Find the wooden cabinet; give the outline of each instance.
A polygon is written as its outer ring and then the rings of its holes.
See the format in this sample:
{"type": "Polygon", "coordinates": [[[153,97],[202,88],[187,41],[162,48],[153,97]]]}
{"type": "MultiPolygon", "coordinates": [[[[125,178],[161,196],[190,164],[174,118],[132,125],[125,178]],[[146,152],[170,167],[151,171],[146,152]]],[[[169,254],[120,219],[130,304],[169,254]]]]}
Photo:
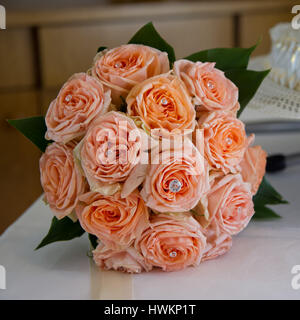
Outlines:
{"type": "MultiPolygon", "coordinates": [[[[73,73],[85,71],[91,67],[96,51],[99,46],[104,46],[111,48],[126,43],[141,26],[148,22],[148,19],[140,22],[112,23],[104,23],[92,25],[44,27],[39,30],[39,38],[42,67],[42,78],[43,86],[47,88],[58,87],[68,79],[73,73]]],[[[229,17],[194,18],[158,19],[154,21],[155,25],[164,38],[174,46],[177,56],[182,57],[205,48],[211,48],[219,46],[224,47],[229,47],[233,46],[233,20],[229,17]]]]}
{"type": "Polygon", "coordinates": [[[40,156],[39,150],[28,140],[7,123],[5,119],[12,119],[32,116],[39,114],[38,103],[38,96],[36,91],[23,91],[25,92],[7,93],[0,93],[1,108],[0,129],[0,148],[1,152],[0,163],[1,172],[0,177],[0,193],[1,197],[0,224],[0,233],[16,219],[42,192],[40,185],[38,160],[40,156]]]}
{"type": "Polygon", "coordinates": [[[254,56],[257,55],[267,54],[270,50],[271,45],[271,41],[269,33],[270,28],[271,28],[280,22],[287,22],[292,20],[292,14],[288,12],[281,13],[275,13],[253,14],[245,15],[241,16],[240,25],[240,31],[241,47],[249,47],[258,42],[261,38],[261,42],[254,52],[254,56]]]}
{"type": "Polygon", "coordinates": [[[12,28],[14,29],[0,30],[0,89],[5,88],[28,87],[36,85],[35,52],[33,34],[29,28],[12,28]]]}

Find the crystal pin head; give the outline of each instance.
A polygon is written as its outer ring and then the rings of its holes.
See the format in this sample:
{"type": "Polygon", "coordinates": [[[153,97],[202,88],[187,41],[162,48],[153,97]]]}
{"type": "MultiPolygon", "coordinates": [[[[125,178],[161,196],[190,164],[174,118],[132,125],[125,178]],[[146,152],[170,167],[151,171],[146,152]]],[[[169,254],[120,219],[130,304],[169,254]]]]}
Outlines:
{"type": "Polygon", "coordinates": [[[176,193],[180,191],[182,186],[181,182],[179,180],[175,179],[171,181],[169,185],[169,189],[172,193],[176,193]]]}
{"type": "Polygon", "coordinates": [[[214,84],[210,81],[208,81],[207,85],[209,89],[213,89],[214,88],[214,84]]]}
{"type": "Polygon", "coordinates": [[[166,98],[162,98],[161,101],[162,106],[163,105],[167,105],[168,104],[168,100],[166,98]]]}
{"type": "Polygon", "coordinates": [[[177,256],[177,252],[175,251],[171,251],[173,252],[170,252],[169,256],[172,258],[175,258],[177,256]]]}
{"type": "Polygon", "coordinates": [[[226,141],[227,144],[230,145],[232,144],[232,139],[231,138],[227,138],[226,141]]]}
{"type": "Polygon", "coordinates": [[[121,63],[118,62],[114,65],[116,68],[120,68],[121,67],[121,63]]]}
{"type": "Polygon", "coordinates": [[[65,99],[67,102],[71,101],[72,97],[72,95],[68,94],[65,98],[65,99]]]}

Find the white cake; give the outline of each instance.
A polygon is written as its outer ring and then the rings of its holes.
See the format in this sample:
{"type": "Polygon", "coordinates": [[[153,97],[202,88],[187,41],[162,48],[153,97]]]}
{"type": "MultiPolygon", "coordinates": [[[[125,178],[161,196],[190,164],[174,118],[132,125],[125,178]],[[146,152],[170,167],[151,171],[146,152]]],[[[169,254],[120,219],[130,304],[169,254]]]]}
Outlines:
{"type": "Polygon", "coordinates": [[[280,23],[271,29],[270,33],[272,41],[272,47],[270,57],[271,77],[273,80],[281,85],[287,86],[288,88],[300,91],[300,30],[293,30],[290,23],[280,23]]]}

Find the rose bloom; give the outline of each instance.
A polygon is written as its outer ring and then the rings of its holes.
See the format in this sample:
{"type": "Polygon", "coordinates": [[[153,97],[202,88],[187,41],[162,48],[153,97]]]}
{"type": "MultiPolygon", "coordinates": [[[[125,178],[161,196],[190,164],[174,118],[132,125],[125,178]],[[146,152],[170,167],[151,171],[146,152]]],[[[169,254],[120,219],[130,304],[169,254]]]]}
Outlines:
{"type": "Polygon", "coordinates": [[[103,243],[100,243],[93,252],[93,258],[97,266],[103,269],[108,270],[113,270],[125,272],[130,273],[139,273],[144,270],[150,271],[152,266],[147,264],[144,260],[140,253],[138,253],[136,249],[132,247],[127,248],[122,250],[112,250],[111,248],[107,248],[103,243]]]}
{"type": "Polygon", "coordinates": [[[109,90],[105,92],[100,81],[84,73],[76,73],[62,87],[56,99],[52,101],[48,109],[45,120],[47,126],[46,139],[64,143],[76,138],[81,137],[85,134],[90,123],[101,114],[106,112],[110,104],[110,92],[109,90]]]}
{"type": "Polygon", "coordinates": [[[97,54],[94,60],[94,64],[92,70],[92,75],[98,78],[107,88],[111,89],[113,103],[119,105],[121,102],[120,95],[125,99],[131,88],[148,78],[169,71],[169,62],[167,53],[147,46],[134,44],[128,44],[109,50],[105,50],[97,54]]]}
{"type": "Polygon", "coordinates": [[[207,192],[208,186],[208,173],[204,165],[204,159],[200,153],[189,139],[186,138],[180,143],[177,138],[173,145],[170,143],[164,143],[170,140],[163,140],[159,147],[153,150],[151,157],[151,164],[144,182],[141,194],[148,207],[159,212],[178,212],[187,211],[193,208],[198,202],[201,196],[207,192]]]}
{"type": "Polygon", "coordinates": [[[254,209],[250,184],[243,181],[241,174],[230,174],[220,178],[216,178],[210,191],[207,196],[207,207],[209,214],[209,220],[215,219],[221,230],[222,231],[230,235],[234,235],[240,232],[246,227],[254,213],[254,209]]]}
{"type": "Polygon", "coordinates": [[[121,198],[120,192],[118,192],[111,196],[104,196],[96,192],[89,192],[80,196],[78,204],[76,208],[76,213],[83,229],[87,232],[96,236],[110,248],[118,249],[119,248],[127,247],[132,243],[135,238],[139,236],[144,229],[148,227],[148,210],[140,196],[137,190],[135,191],[125,198],[121,198]]]}
{"type": "Polygon", "coordinates": [[[188,94],[182,81],[177,77],[168,73],[148,79],[137,85],[131,90],[126,99],[128,114],[132,116],[139,116],[143,122],[146,130],[151,132],[151,135],[167,137],[177,134],[187,134],[193,131],[195,124],[195,111],[188,94]]]}
{"type": "Polygon", "coordinates": [[[135,247],[142,255],[147,263],[156,267],[162,268],[163,271],[174,271],[182,269],[189,266],[196,266],[200,264],[201,258],[206,246],[206,239],[201,230],[201,228],[197,221],[191,216],[187,214],[159,214],[152,217],[150,227],[143,232],[141,236],[136,239],[135,243],[135,247]]]}
{"type": "Polygon", "coordinates": [[[248,144],[244,123],[236,118],[236,117],[226,113],[220,112],[215,112],[213,113],[205,113],[199,118],[198,124],[200,128],[204,129],[205,152],[205,156],[212,169],[217,170],[221,170],[226,174],[230,172],[235,173],[238,171],[237,167],[243,158],[248,144]]]}
{"type": "Polygon", "coordinates": [[[203,261],[214,259],[221,255],[225,254],[226,253],[231,249],[232,245],[232,237],[228,234],[222,231],[221,230],[217,222],[216,222],[214,218],[209,225],[208,227],[203,230],[203,234],[205,235],[207,244],[206,245],[205,251],[203,255],[202,260],[203,261]]]}
{"type": "Polygon", "coordinates": [[[241,174],[244,181],[251,184],[251,188],[252,194],[256,194],[258,190],[263,178],[265,174],[266,166],[267,153],[259,146],[252,147],[248,147],[246,151],[243,159],[240,164],[241,170],[241,174]]]}
{"type": "Polygon", "coordinates": [[[112,194],[118,188],[106,189],[101,188],[103,183],[111,185],[116,183],[123,182],[127,179],[133,169],[140,160],[143,143],[141,133],[136,126],[133,120],[121,113],[112,111],[99,117],[89,129],[86,135],[79,146],[79,156],[83,170],[86,176],[92,190],[106,194],[112,194]]]}
{"type": "Polygon", "coordinates": [[[238,88],[230,80],[225,77],[224,72],[215,68],[215,63],[205,62],[207,63],[197,62],[196,63],[186,60],[179,60],[174,63],[174,73],[183,80],[190,94],[193,98],[193,102],[197,107],[203,111],[230,111],[236,109],[238,100],[238,88]]]}
{"type": "Polygon", "coordinates": [[[70,214],[71,214],[77,203],[79,195],[85,192],[87,185],[85,179],[81,174],[75,165],[73,157],[73,149],[75,145],[74,143],[69,143],[66,145],[59,143],[53,143],[48,146],[40,159],[40,169],[41,183],[45,193],[45,199],[57,218],[61,219],[70,214]]]}

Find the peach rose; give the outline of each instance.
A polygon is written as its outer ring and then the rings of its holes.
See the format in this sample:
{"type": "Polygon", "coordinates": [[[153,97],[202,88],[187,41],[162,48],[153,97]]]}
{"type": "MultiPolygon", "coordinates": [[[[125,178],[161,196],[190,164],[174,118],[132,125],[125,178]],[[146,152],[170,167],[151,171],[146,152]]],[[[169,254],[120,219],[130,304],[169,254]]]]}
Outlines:
{"type": "Polygon", "coordinates": [[[148,210],[140,196],[137,190],[124,199],[118,192],[111,196],[104,196],[99,193],[93,192],[86,193],[80,196],[78,204],[76,208],[76,213],[83,229],[87,232],[96,236],[110,248],[117,249],[127,247],[133,242],[135,238],[139,236],[144,229],[148,227],[148,210]]]}
{"type": "Polygon", "coordinates": [[[111,111],[97,118],[76,150],[82,168],[90,185],[91,190],[104,194],[110,195],[119,190],[120,188],[119,182],[124,182],[129,176],[134,167],[139,163],[143,147],[147,148],[143,143],[142,131],[137,128],[133,120],[128,117],[123,113],[111,111]]]}
{"type": "Polygon", "coordinates": [[[204,129],[205,152],[205,156],[213,170],[221,170],[226,174],[230,172],[234,173],[238,172],[237,167],[243,158],[248,144],[244,123],[233,116],[229,114],[221,112],[216,112],[212,113],[205,113],[199,118],[198,124],[200,128],[204,129]]]}
{"type": "Polygon", "coordinates": [[[211,189],[207,196],[207,207],[209,214],[209,218],[210,222],[214,217],[222,231],[230,235],[234,235],[240,232],[246,227],[254,213],[254,207],[252,199],[251,187],[249,183],[243,182],[241,174],[230,174],[219,178],[215,179],[211,189]]]}
{"type": "Polygon", "coordinates": [[[110,92],[109,90],[105,92],[101,83],[96,79],[84,73],[76,73],[62,87],[56,99],[52,101],[48,109],[45,120],[47,126],[46,139],[64,143],[76,138],[81,137],[85,134],[90,123],[101,114],[106,112],[110,104],[110,92]]]}
{"type": "Polygon", "coordinates": [[[187,214],[160,214],[152,216],[150,227],[143,232],[141,236],[136,239],[135,243],[135,247],[142,255],[147,263],[156,267],[162,268],[163,271],[173,271],[182,269],[189,266],[196,266],[200,264],[201,258],[206,246],[206,239],[201,231],[201,227],[193,217],[187,214]]]}
{"type": "Polygon", "coordinates": [[[188,211],[194,207],[198,202],[201,196],[207,192],[208,184],[208,173],[204,165],[204,159],[200,153],[189,139],[185,138],[181,144],[178,138],[173,144],[163,138],[161,145],[154,149],[151,155],[151,164],[145,180],[141,194],[148,207],[159,212],[177,212],[188,211]]]}
{"type": "Polygon", "coordinates": [[[151,270],[151,266],[146,263],[140,253],[138,253],[136,249],[132,247],[127,248],[122,250],[112,250],[111,248],[107,248],[103,243],[100,243],[94,251],[93,249],[93,258],[97,266],[103,269],[108,270],[114,269],[113,270],[125,272],[130,273],[140,273],[144,270],[149,271],[151,270]]]}
{"type": "Polygon", "coordinates": [[[148,79],[137,85],[131,90],[126,99],[128,114],[132,116],[139,116],[143,122],[146,130],[151,132],[151,135],[167,137],[177,134],[187,134],[192,132],[195,126],[195,111],[190,98],[182,82],[179,78],[178,78],[168,73],[148,79]]]}
{"type": "Polygon", "coordinates": [[[79,195],[85,192],[87,184],[84,177],[80,173],[75,165],[73,157],[73,149],[75,145],[73,142],[66,145],[59,143],[52,143],[47,147],[45,152],[40,159],[40,169],[41,183],[45,193],[45,201],[47,202],[57,218],[61,219],[70,214],[71,214],[77,203],[79,195]]]}
{"type": "Polygon", "coordinates": [[[196,63],[186,60],[179,60],[174,63],[174,73],[183,80],[190,94],[193,98],[193,102],[197,107],[203,111],[230,111],[236,108],[238,100],[238,88],[230,80],[225,77],[224,72],[214,68],[215,63],[208,63],[196,62],[196,63]]]}
{"type": "Polygon", "coordinates": [[[121,102],[120,95],[125,99],[131,88],[148,78],[169,71],[169,64],[167,52],[162,52],[156,49],[144,45],[128,44],[109,50],[105,50],[97,54],[94,60],[94,64],[92,70],[92,75],[98,78],[106,87],[111,89],[113,103],[119,105],[121,102]]]}
{"type": "Polygon", "coordinates": [[[253,147],[248,147],[246,151],[243,159],[240,164],[241,170],[241,174],[244,181],[251,184],[251,188],[252,194],[256,194],[258,190],[263,178],[265,174],[267,153],[259,146],[255,146],[253,147]]]}
{"type": "Polygon", "coordinates": [[[221,231],[219,226],[217,222],[213,219],[207,228],[205,228],[203,232],[206,237],[206,242],[207,242],[204,254],[203,253],[202,261],[204,261],[214,259],[221,255],[225,254],[226,253],[231,249],[232,245],[232,237],[228,234],[225,233],[221,231]]]}

